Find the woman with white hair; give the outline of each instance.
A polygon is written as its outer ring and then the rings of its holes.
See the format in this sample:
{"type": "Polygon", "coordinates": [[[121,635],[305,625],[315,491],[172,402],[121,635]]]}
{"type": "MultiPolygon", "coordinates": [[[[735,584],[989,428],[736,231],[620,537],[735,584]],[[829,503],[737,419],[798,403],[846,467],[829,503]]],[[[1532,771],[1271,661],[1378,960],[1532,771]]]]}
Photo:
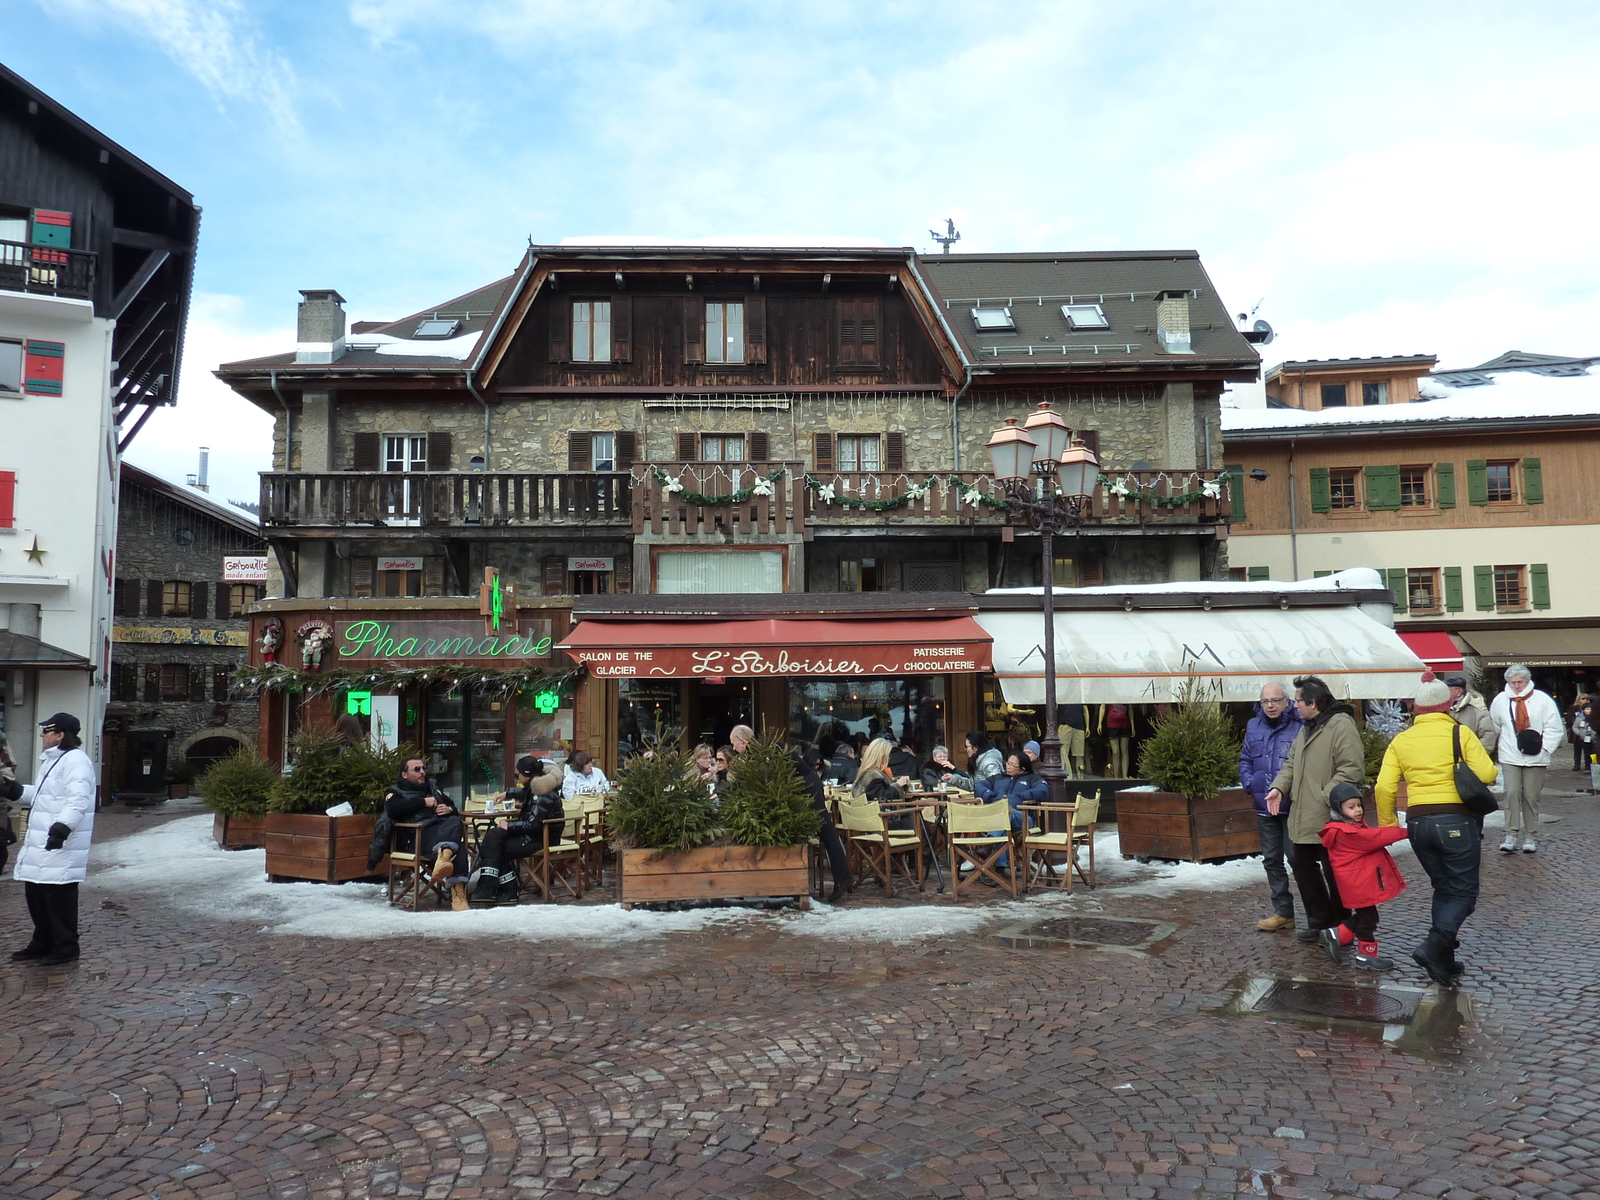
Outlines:
{"type": "Polygon", "coordinates": [[[1499,850],[1510,854],[1520,849],[1527,853],[1536,853],[1540,802],[1545,775],[1555,751],[1565,739],[1565,727],[1558,705],[1550,695],[1535,688],[1530,669],[1517,663],[1505,669],[1506,690],[1497,695],[1490,706],[1490,715],[1498,730],[1498,758],[1502,771],[1505,792],[1506,832],[1499,850]]]}

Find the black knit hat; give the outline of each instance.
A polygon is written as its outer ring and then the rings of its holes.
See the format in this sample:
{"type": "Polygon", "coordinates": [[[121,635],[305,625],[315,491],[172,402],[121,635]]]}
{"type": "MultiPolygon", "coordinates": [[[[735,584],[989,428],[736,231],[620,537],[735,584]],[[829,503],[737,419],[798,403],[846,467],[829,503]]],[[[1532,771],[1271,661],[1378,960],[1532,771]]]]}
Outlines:
{"type": "Polygon", "coordinates": [[[1331,789],[1329,795],[1330,819],[1351,823],[1351,819],[1341,811],[1342,804],[1350,799],[1364,799],[1362,790],[1354,785],[1342,782],[1334,785],[1331,789]]]}

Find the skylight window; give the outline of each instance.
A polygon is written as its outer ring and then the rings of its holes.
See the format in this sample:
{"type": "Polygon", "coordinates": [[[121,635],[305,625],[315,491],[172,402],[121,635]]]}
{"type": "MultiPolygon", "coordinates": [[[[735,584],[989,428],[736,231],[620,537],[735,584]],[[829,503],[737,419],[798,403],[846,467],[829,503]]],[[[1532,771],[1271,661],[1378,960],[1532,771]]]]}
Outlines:
{"type": "Polygon", "coordinates": [[[998,332],[1015,331],[1016,327],[1010,307],[1002,307],[988,308],[976,307],[970,310],[976,330],[980,332],[998,332]]]}
{"type": "Polygon", "coordinates": [[[455,336],[460,327],[461,323],[458,319],[429,319],[421,322],[414,333],[414,338],[425,338],[446,339],[455,336]]]}
{"type": "Polygon", "coordinates": [[[1109,329],[1109,323],[1100,304],[1070,304],[1062,306],[1061,310],[1071,330],[1098,330],[1109,329]]]}

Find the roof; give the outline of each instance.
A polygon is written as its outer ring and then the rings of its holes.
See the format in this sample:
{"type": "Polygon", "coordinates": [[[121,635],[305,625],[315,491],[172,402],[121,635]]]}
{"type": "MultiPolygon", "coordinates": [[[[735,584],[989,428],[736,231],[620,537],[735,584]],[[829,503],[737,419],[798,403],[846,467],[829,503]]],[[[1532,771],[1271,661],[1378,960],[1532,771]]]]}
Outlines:
{"type": "Polygon", "coordinates": [[[208,495],[186,487],[181,487],[123,460],[120,470],[123,482],[152,492],[189,507],[258,539],[262,536],[261,526],[253,516],[244,510],[216,501],[208,495]]]}
{"type": "MultiPolygon", "coordinates": [[[[1229,582],[1186,581],[1155,584],[1053,589],[1056,608],[1085,609],[1107,609],[1226,608],[1339,607],[1372,603],[1393,604],[1393,595],[1377,571],[1371,568],[1353,568],[1328,576],[1295,582],[1277,581],[1251,581],[1229,582]]],[[[981,610],[1039,609],[1043,587],[992,588],[976,599],[981,610]]]]}
{"type": "Polygon", "coordinates": [[[1422,380],[1423,399],[1405,404],[1343,408],[1314,411],[1291,408],[1251,409],[1223,408],[1222,421],[1225,441],[1258,440],[1293,434],[1296,438],[1349,436],[1356,433],[1428,434],[1444,429],[1483,431],[1502,428],[1573,427],[1600,427],[1600,377],[1551,378],[1525,373],[1509,374],[1487,386],[1452,389],[1436,378],[1422,380]]]}
{"type": "Polygon", "coordinates": [[[922,617],[942,613],[965,613],[976,609],[976,598],[966,593],[843,593],[599,595],[575,598],[572,609],[573,620],[701,620],[760,619],[783,616],[857,618],[922,617]]]}
{"type": "Polygon", "coordinates": [[[1270,383],[1285,373],[1345,373],[1375,368],[1418,367],[1424,371],[1431,370],[1437,363],[1437,356],[1420,355],[1386,356],[1321,360],[1287,361],[1271,367],[1265,375],[1265,380],[1270,383]]]}
{"type": "Polygon", "coordinates": [[[1553,377],[1574,377],[1588,374],[1589,368],[1600,362],[1600,356],[1577,357],[1548,355],[1511,350],[1475,367],[1436,370],[1431,377],[1448,386],[1469,387],[1493,383],[1493,375],[1499,373],[1524,372],[1553,377]]]}
{"type": "Polygon", "coordinates": [[[1255,380],[1259,371],[1259,354],[1242,336],[1194,250],[1115,252],[1038,252],[1007,254],[961,254],[920,256],[916,263],[944,317],[971,362],[985,367],[1044,368],[1120,367],[1158,363],[1167,368],[1225,365],[1239,372],[1237,378],[1255,380]],[[1190,320],[1194,354],[1170,354],[1159,345],[1154,332],[1159,292],[1184,290],[1191,294],[1190,320]],[[1110,328],[1073,332],[1060,309],[1069,303],[1100,304],[1110,328]],[[970,309],[1009,306],[1016,327],[1014,332],[978,332],[970,309]]]}
{"type": "MultiPolygon", "coordinates": [[[[425,320],[455,319],[460,321],[460,334],[479,333],[487,326],[509,287],[515,280],[515,275],[509,275],[435,306],[392,321],[356,321],[351,326],[347,340],[365,340],[362,335],[379,334],[399,339],[413,339],[418,326],[425,320]]],[[[432,339],[424,339],[418,345],[440,344],[432,339]]]]}
{"type": "Polygon", "coordinates": [[[43,642],[36,638],[6,630],[0,630],[0,667],[8,669],[68,669],[93,670],[92,665],[87,658],[43,642]]]}

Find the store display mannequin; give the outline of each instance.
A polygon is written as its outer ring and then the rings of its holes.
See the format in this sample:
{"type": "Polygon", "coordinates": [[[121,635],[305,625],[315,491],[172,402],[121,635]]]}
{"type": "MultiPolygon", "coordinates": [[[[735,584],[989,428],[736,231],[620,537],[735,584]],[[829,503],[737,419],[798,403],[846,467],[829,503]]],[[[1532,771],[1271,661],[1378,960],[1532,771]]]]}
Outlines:
{"type": "Polygon", "coordinates": [[[1086,739],[1088,723],[1088,707],[1081,704],[1065,704],[1058,706],[1059,735],[1062,745],[1062,764],[1072,778],[1082,778],[1086,776],[1086,739]]]}
{"type": "Polygon", "coordinates": [[[1109,750],[1108,777],[1122,779],[1131,778],[1130,765],[1133,717],[1129,705],[1112,704],[1098,706],[1096,729],[1106,740],[1109,750]]]}

